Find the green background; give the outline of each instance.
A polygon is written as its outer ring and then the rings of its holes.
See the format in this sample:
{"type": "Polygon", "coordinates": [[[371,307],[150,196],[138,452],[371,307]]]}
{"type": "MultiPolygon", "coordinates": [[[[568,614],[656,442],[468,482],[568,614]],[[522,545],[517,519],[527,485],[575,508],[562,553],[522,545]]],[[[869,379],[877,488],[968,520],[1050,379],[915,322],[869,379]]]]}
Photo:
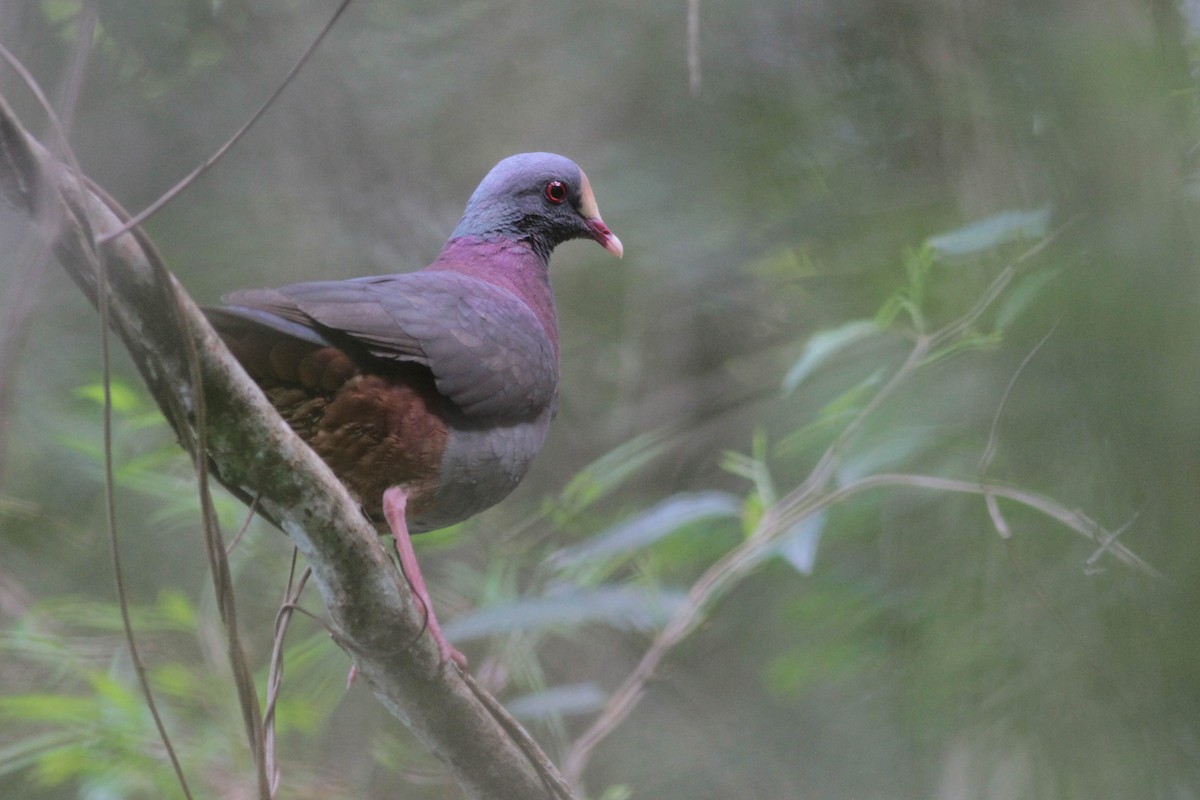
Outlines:
{"type": "MultiPolygon", "coordinates": [[[[1002,539],[980,497],[895,487],[861,494],[828,509],[810,575],[799,558],[770,558],[730,591],[660,669],[639,708],[598,750],[585,777],[589,796],[676,798],[1192,798],[1200,796],[1200,334],[1194,162],[1199,140],[1196,33],[1183,8],[1158,0],[777,0],[700,2],[690,75],[687,2],[354,2],[303,72],[243,142],[146,226],[184,286],[202,303],[235,288],[414,269],[433,259],[478,180],[502,156],[533,149],[565,153],[586,169],[605,219],[626,245],[621,263],[588,242],[563,245],[553,262],[564,358],[559,417],[532,474],[511,499],[467,524],[417,543],[442,619],[477,626],[462,648],[507,699],[527,698],[532,730],[557,758],[637,661],[671,603],[752,526],[769,495],[729,452],[747,454],[780,495],[800,485],[831,438],[903,362],[913,322],[903,312],[882,332],[832,352],[793,390],[781,388],[813,335],[909,302],[933,328],[967,311],[999,271],[1050,235],[996,307],[955,352],[924,366],[868,420],[837,480],[879,471],[993,480],[1053,499],[1114,531],[1158,576],[1124,565],[1065,527],[1014,502],[1000,506],[1012,535],[1002,539]],[[674,499],[634,547],[563,570],[551,557],[674,499]],[[713,492],[737,514],[687,516],[699,492],[713,492]]],[[[20,221],[4,217],[0,258],[0,797],[158,798],[177,791],[134,685],[117,624],[103,515],[97,317],[54,262],[39,269],[20,221]]],[[[130,210],[143,208],[212,152],[263,102],[332,11],[332,4],[286,0],[96,0],[94,45],[81,68],[71,68],[86,5],[68,0],[0,0],[0,38],[57,101],[77,91],[70,138],[85,170],[130,210]]],[[[116,461],[123,555],[148,663],[199,796],[242,798],[253,784],[211,598],[189,467],[125,359],[117,357],[116,461]]],[[[362,686],[343,691],[347,662],[318,625],[303,619],[293,629],[280,727],[285,797],[452,797],[436,764],[362,686]]],[[[255,524],[232,556],[251,661],[264,668],[291,550],[279,533],[255,524]]],[[[13,70],[1,68],[0,89],[32,131],[49,142],[45,119],[13,70]]],[[[245,513],[228,497],[220,502],[228,538],[245,513]]]]}

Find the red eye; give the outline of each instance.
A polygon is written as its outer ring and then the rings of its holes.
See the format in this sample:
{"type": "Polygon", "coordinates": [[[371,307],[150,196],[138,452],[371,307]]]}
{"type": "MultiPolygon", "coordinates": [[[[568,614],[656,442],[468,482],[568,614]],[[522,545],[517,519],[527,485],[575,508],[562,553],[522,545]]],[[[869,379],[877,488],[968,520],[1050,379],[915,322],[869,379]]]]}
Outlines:
{"type": "Polygon", "coordinates": [[[560,204],[566,200],[568,195],[568,191],[567,186],[562,182],[557,180],[553,180],[547,183],[544,192],[546,198],[551,202],[555,204],[560,204]]]}

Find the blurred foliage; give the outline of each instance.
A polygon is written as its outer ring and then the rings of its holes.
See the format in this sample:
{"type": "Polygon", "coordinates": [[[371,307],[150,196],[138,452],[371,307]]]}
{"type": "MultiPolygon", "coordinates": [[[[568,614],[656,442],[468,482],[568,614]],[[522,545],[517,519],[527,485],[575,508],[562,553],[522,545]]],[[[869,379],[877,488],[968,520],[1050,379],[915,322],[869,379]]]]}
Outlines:
{"type": "MultiPolygon", "coordinates": [[[[867,419],[843,455],[829,492],[881,471],[989,481],[1038,493],[1095,518],[1163,576],[1151,578],[1046,517],[1002,499],[1003,538],[981,497],[894,486],[856,495],[796,521],[666,662],[633,716],[599,748],[585,777],[592,798],[1194,798],[1200,796],[1200,535],[1200,334],[1195,153],[1200,134],[1198,9],[1157,0],[859,0],[699,4],[700,91],[688,90],[686,3],[355,2],[301,76],[239,148],[147,225],[179,279],[203,302],[234,288],[419,267],[435,254],[478,178],[500,157],[528,149],[558,150],[582,163],[628,256],[618,267],[586,244],[564,246],[554,259],[564,361],[560,415],[534,474],[506,504],[418,543],[442,620],[459,630],[474,667],[560,757],[703,572],[742,544],[900,368],[914,339],[962,316],[1015,261],[1018,275],[982,318],[938,349],[867,419]]],[[[52,263],[37,296],[26,296],[18,228],[1,219],[0,314],[14,297],[37,306],[17,335],[1,319],[0,382],[0,796],[41,799],[179,796],[134,682],[117,625],[103,523],[95,316],[52,263]]],[[[202,160],[264,100],[332,9],[280,0],[77,0],[0,0],[0,36],[56,99],[67,95],[76,36],[90,7],[98,23],[71,135],[85,169],[126,206],[139,209],[202,160]]],[[[125,362],[115,388],[118,517],[139,638],[172,734],[203,797],[241,797],[252,783],[202,556],[192,472],[125,362]]],[[[315,622],[298,616],[288,640],[279,746],[287,797],[446,797],[439,769],[361,687],[342,691],[346,660],[315,622]]],[[[263,676],[291,555],[285,538],[255,521],[231,555],[248,651],[263,676]]],[[[12,71],[0,70],[0,89],[35,131],[41,117],[12,71]]],[[[218,499],[228,541],[245,522],[244,507],[218,499]]]]}

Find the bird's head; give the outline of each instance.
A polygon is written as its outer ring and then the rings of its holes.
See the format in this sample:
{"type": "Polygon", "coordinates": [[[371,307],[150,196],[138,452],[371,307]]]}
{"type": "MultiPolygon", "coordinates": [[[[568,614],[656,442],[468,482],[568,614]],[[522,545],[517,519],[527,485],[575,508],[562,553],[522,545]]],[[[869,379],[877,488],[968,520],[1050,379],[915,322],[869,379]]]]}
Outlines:
{"type": "Polygon", "coordinates": [[[504,159],[491,170],[472,195],[453,237],[510,238],[527,242],[546,259],[557,244],[571,239],[584,238],[592,239],[620,258],[623,254],[623,247],[618,237],[611,232],[600,216],[594,195],[587,177],[572,160],[550,153],[524,153],[504,159]]]}

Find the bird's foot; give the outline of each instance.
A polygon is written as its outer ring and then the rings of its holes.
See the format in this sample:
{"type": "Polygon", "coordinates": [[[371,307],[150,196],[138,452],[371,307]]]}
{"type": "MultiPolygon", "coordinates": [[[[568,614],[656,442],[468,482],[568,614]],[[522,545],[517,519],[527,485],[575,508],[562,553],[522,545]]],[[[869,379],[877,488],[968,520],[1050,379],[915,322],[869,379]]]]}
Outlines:
{"type": "Polygon", "coordinates": [[[465,671],[468,663],[466,657],[450,644],[444,635],[439,624],[413,548],[406,521],[407,493],[403,488],[394,486],[385,491],[383,497],[383,511],[392,534],[401,570],[413,592],[423,605],[425,612],[425,627],[436,643],[442,666],[453,662],[461,670],[465,671]]]}

